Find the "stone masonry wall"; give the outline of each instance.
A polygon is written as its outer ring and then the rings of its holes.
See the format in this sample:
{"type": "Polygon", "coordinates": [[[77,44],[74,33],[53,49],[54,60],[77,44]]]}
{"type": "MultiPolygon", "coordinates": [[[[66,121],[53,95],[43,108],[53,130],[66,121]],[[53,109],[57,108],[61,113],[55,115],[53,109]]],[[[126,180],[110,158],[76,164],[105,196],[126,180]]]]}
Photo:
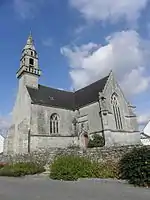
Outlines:
{"type": "MultiPolygon", "coordinates": [[[[106,147],[94,148],[90,148],[85,151],[81,150],[72,149],[62,150],[57,150],[57,154],[73,154],[82,156],[87,157],[94,161],[102,162],[108,160],[119,161],[122,156],[128,152],[129,152],[135,147],[139,148],[143,146],[138,145],[136,146],[131,146],[113,147],[108,148],[106,147]]],[[[50,155],[51,159],[55,154],[55,153],[50,155]]],[[[150,148],[150,146],[146,146],[149,148],[150,148]]]]}
{"type": "MultiPolygon", "coordinates": [[[[78,144],[78,138],[76,137],[70,137],[72,136],[64,137],[61,136],[57,137],[58,136],[54,137],[47,137],[49,136],[45,137],[41,136],[42,137],[31,135],[30,140],[30,151],[33,152],[38,150],[39,149],[50,149],[51,147],[51,149],[55,148],[53,149],[62,148],[68,148],[66,147],[74,144],[78,144]]],[[[50,151],[51,153],[51,150],[50,151]]]]}
{"type": "MultiPolygon", "coordinates": [[[[14,157],[9,156],[9,157],[1,155],[0,158],[0,162],[20,161],[32,161],[36,160],[36,162],[43,163],[44,165],[49,164],[51,163],[56,155],[61,155],[68,154],[66,155],[72,154],[87,157],[94,161],[102,162],[108,160],[118,161],[125,153],[129,152],[135,147],[143,147],[139,145],[140,146],[131,146],[115,147],[105,148],[107,147],[97,148],[87,149],[86,153],[82,150],[77,148],[73,148],[61,149],[55,148],[47,149],[46,151],[41,149],[40,150],[27,155],[26,154],[22,155],[17,155],[14,157]]],[[[150,148],[150,146],[146,146],[149,148],[150,148]]]]}

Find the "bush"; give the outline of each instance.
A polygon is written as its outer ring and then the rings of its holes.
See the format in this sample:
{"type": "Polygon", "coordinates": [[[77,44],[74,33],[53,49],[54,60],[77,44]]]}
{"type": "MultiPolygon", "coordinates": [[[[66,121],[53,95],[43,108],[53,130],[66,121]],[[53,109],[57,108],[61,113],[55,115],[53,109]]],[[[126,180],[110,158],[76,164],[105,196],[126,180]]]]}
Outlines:
{"type": "Polygon", "coordinates": [[[94,134],[92,139],[90,139],[88,144],[88,148],[101,147],[103,147],[105,144],[104,137],[101,136],[97,134],[94,134]]]}
{"type": "Polygon", "coordinates": [[[91,168],[92,164],[88,159],[79,157],[80,156],[68,155],[67,156],[63,155],[65,156],[60,156],[56,157],[54,161],[51,166],[50,178],[60,180],[76,180],[79,178],[85,178],[91,176],[92,176],[92,172],[91,168]]]}
{"type": "Polygon", "coordinates": [[[94,175],[97,178],[119,178],[118,163],[111,161],[106,161],[102,163],[98,163],[94,165],[94,170],[93,169],[94,175]],[[97,169],[95,169],[96,166],[97,169]]]}
{"type": "Polygon", "coordinates": [[[11,165],[7,165],[9,166],[6,166],[0,170],[0,176],[15,177],[17,177],[25,175],[24,173],[23,175],[23,172],[17,168],[18,169],[13,168],[11,165]]]}
{"type": "Polygon", "coordinates": [[[12,176],[16,177],[20,176],[31,175],[41,173],[45,171],[44,167],[36,164],[35,163],[31,163],[27,162],[28,163],[17,163],[4,166],[1,170],[0,168],[0,176],[12,176]]]}
{"type": "Polygon", "coordinates": [[[96,162],[93,162],[86,158],[73,155],[65,155],[63,156],[59,156],[55,159],[50,167],[50,178],[60,180],[69,180],[67,181],[77,180],[80,178],[116,178],[117,176],[116,167],[113,167],[112,163],[111,165],[107,163],[100,164],[96,162]]]}
{"type": "Polygon", "coordinates": [[[130,152],[124,155],[119,164],[120,178],[123,179],[124,179],[129,181],[129,183],[140,186],[150,186],[150,149],[147,147],[143,147],[139,148],[135,148],[130,152]]]}

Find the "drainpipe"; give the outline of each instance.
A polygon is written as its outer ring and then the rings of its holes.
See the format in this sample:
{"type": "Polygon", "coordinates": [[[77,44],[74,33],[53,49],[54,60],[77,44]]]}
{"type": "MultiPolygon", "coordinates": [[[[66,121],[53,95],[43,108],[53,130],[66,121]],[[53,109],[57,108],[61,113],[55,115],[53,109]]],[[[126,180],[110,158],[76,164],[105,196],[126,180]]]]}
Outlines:
{"type": "Polygon", "coordinates": [[[30,112],[30,118],[29,122],[28,135],[28,153],[32,152],[31,151],[30,144],[31,146],[31,123],[32,109],[32,104],[31,102],[31,106],[30,109],[31,107],[30,112]]]}
{"type": "Polygon", "coordinates": [[[31,135],[31,131],[29,127],[28,130],[28,153],[30,153],[30,143],[31,139],[30,141],[31,135]]]}

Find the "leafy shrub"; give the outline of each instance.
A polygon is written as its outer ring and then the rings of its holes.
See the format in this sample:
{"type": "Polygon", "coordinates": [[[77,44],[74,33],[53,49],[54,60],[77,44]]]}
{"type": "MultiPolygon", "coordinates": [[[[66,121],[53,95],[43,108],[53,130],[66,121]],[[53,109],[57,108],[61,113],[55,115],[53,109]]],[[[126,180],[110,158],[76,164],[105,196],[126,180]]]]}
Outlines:
{"type": "Polygon", "coordinates": [[[99,178],[119,178],[119,176],[118,163],[111,161],[104,161],[106,162],[99,163],[95,163],[93,172],[94,173],[94,177],[99,178]]]}
{"type": "Polygon", "coordinates": [[[130,152],[124,155],[119,164],[120,178],[124,179],[129,181],[129,183],[140,186],[150,186],[150,148],[146,147],[142,147],[140,148],[135,148],[130,152]]]}
{"type": "Polygon", "coordinates": [[[36,164],[35,163],[31,163],[27,162],[26,163],[20,162],[21,163],[17,163],[4,166],[1,170],[0,168],[0,176],[12,176],[16,177],[20,176],[31,175],[41,173],[45,171],[44,167],[36,164]]]}
{"type": "Polygon", "coordinates": [[[25,175],[26,174],[21,173],[23,172],[17,168],[18,169],[13,168],[11,165],[7,165],[9,166],[6,166],[0,170],[0,176],[15,177],[17,177],[25,175]]]}
{"type": "Polygon", "coordinates": [[[103,147],[105,144],[104,137],[101,136],[97,134],[94,134],[92,139],[90,139],[88,144],[88,148],[101,147],[103,147]]]}
{"type": "Polygon", "coordinates": [[[36,174],[41,173],[45,171],[44,167],[39,165],[35,163],[29,162],[31,163],[27,162],[29,163],[18,163],[14,164],[14,168],[17,169],[18,169],[24,173],[26,174],[24,175],[32,174],[36,174]]]}
{"type": "Polygon", "coordinates": [[[63,155],[65,156],[60,156],[56,157],[54,161],[51,166],[50,173],[50,178],[60,180],[76,180],[79,178],[88,177],[92,176],[92,172],[91,168],[92,164],[88,159],[79,157],[80,156],[68,155],[63,155]]]}
{"type": "Polygon", "coordinates": [[[50,178],[60,180],[76,180],[80,178],[115,178],[117,177],[117,173],[116,166],[115,168],[112,164],[104,163],[100,164],[96,162],[93,162],[86,158],[73,155],[66,155],[62,156],[57,156],[50,167],[50,178]]]}

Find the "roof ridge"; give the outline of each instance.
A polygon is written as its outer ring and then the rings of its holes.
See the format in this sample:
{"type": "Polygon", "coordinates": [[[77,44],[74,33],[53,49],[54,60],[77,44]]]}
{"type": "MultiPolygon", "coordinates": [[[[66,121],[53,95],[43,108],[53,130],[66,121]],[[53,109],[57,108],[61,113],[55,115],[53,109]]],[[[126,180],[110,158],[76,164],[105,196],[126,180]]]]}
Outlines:
{"type": "Polygon", "coordinates": [[[102,80],[109,77],[109,75],[108,75],[104,77],[94,82],[93,82],[90,84],[86,86],[81,88],[81,89],[76,90],[75,93],[79,91],[87,88],[95,84],[96,83],[97,83],[102,80]]]}
{"type": "Polygon", "coordinates": [[[75,93],[67,90],[63,90],[56,88],[43,85],[39,84],[38,85],[40,86],[51,89],[61,91],[62,92],[73,93],[75,93]]]}
{"type": "Polygon", "coordinates": [[[88,85],[79,89],[74,92],[67,90],[63,90],[56,88],[48,86],[42,85],[43,84],[38,84],[38,86],[43,86],[41,87],[49,88],[54,90],[63,91],[61,92],[75,93],[83,89],[87,89],[85,88],[89,87],[94,84],[104,79],[109,77],[109,75],[108,75],[104,77],[96,81],[95,81],[88,85]]]}

